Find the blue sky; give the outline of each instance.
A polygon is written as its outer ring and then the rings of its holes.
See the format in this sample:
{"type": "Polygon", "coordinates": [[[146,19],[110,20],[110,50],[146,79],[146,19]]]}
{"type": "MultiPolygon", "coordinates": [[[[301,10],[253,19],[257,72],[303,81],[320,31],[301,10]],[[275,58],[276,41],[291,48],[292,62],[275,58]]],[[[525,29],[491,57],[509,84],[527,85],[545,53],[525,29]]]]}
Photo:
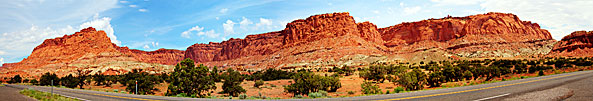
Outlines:
{"type": "Polygon", "coordinates": [[[193,0],[78,0],[62,0],[58,1],[44,0],[2,0],[0,6],[0,23],[0,51],[0,64],[6,62],[17,62],[28,56],[32,51],[34,47],[42,43],[44,39],[60,37],[65,34],[69,35],[83,28],[91,26],[101,30],[105,30],[112,41],[120,46],[127,46],[131,48],[150,51],[162,48],[185,50],[188,46],[198,43],[219,42],[232,38],[243,38],[247,35],[282,30],[288,22],[298,19],[303,19],[311,15],[338,12],[350,12],[357,22],[369,21],[380,27],[385,27],[405,22],[410,22],[433,18],[440,18],[448,15],[455,16],[464,16],[492,12],[514,13],[524,20],[539,23],[543,28],[548,29],[557,40],[573,31],[580,30],[593,30],[593,13],[587,10],[593,9],[593,1],[583,0],[562,1],[552,0],[495,0],[490,1],[480,0],[382,0],[375,1],[367,0],[265,0],[257,1],[235,0],[214,0],[210,1],[204,0],[197,1],[193,0]]]}

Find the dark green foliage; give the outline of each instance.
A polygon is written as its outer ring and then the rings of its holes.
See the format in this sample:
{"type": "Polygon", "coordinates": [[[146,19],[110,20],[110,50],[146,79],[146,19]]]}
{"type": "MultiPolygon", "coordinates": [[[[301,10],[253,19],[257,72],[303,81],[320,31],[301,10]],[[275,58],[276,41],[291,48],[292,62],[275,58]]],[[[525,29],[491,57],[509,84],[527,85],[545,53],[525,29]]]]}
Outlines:
{"type": "Polygon", "coordinates": [[[362,92],[365,94],[379,94],[381,91],[381,89],[379,89],[379,86],[370,82],[365,81],[362,85],[361,83],[362,92]]]}
{"type": "Polygon", "coordinates": [[[81,90],[82,88],[83,90],[83,86],[87,84],[90,84],[90,80],[88,82],[87,79],[90,79],[89,75],[89,73],[92,71],[88,71],[79,69],[79,71],[78,69],[76,73],[77,75],[77,80],[74,80],[79,84],[77,84],[81,90]]]}
{"type": "Polygon", "coordinates": [[[162,81],[163,80],[159,78],[158,75],[152,75],[139,69],[133,69],[132,71],[122,75],[122,79],[126,82],[119,82],[123,84],[122,85],[126,86],[126,91],[129,92],[135,92],[136,88],[136,83],[137,81],[138,90],[137,94],[154,94],[155,91],[159,91],[157,90],[159,89],[155,88],[156,85],[161,83],[162,81]]]}
{"type": "Polygon", "coordinates": [[[38,85],[39,82],[35,79],[31,79],[33,80],[30,80],[30,83],[34,85],[38,85]]]}
{"type": "Polygon", "coordinates": [[[446,77],[445,77],[441,71],[434,71],[436,72],[432,72],[428,74],[427,84],[428,82],[429,86],[434,87],[438,87],[442,84],[441,83],[445,82],[446,77]]]}
{"type": "Polygon", "coordinates": [[[102,85],[107,86],[108,83],[106,82],[108,82],[106,78],[108,77],[104,75],[100,72],[99,72],[97,73],[96,74],[92,76],[92,80],[95,81],[95,85],[99,85],[98,86],[102,85]]]}
{"type": "Polygon", "coordinates": [[[167,96],[171,96],[179,94],[184,93],[188,95],[196,95],[197,93],[197,97],[201,97],[201,98],[206,96],[209,95],[209,91],[212,90],[216,89],[215,83],[214,81],[210,76],[208,67],[200,64],[197,68],[194,64],[194,61],[188,58],[187,58],[176,65],[174,70],[169,77],[171,81],[168,87],[167,93],[166,94],[167,96]]]}
{"type": "Polygon", "coordinates": [[[384,82],[385,79],[386,81],[386,77],[389,72],[388,67],[383,65],[371,65],[373,66],[369,66],[369,68],[365,69],[359,73],[360,77],[361,77],[366,80],[371,80],[375,81],[384,82]]]}
{"type": "Polygon", "coordinates": [[[463,78],[465,78],[465,80],[471,80],[473,76],[473,73],[470,71],[468,70],[463,73],[463,78]]]}
{"type": "Polygon", "coordinates": [[[293,74],[294,76],[294,73],[280,70],[272,68],[269,68],[264,71],[258,71],[254,73],[247,77],[246,78],[246,79],[254,81],[257,80],[261,80],[268,81],[273,80],[286,79],[290,79],[293,74]]]}
{"type": "Polygon", "coordinates": [[[228,68],[224,74],[223,75],[224,80],[222,88],[223,88],[223,93],[229,94],[231,96],[237,96],[241,93],[245,93],[246,91],[246,90],[242,88],[240,84],[242,83],[244,79],[242,75],[237,71],[232,70],[234,69],[228,68]]]}
{"type": "Polygon", "coordinates": [[[51,74],[48,72],[44,74],[43,74],[40,79],[39,81],[39,85],[44,86],[51,85],[51,81],[53,80],[54,86],[59,85],[60,79],[56,74],[51,74]]]}
{"type": "Polygon", "coordinates": [[[211,74],[210,72],[211,76],[211,77],[214,81],[215,82],[221,82],[221,78],[222,80],[223,78],[219,73],[221,72],[217,69],[219,68],[215,66],[212,68],[211,74]]]}
{"type": "Polygon", "coordinates": [[[405,91],[403,87],[397,87],[394,89],[394,93],[400,93],[404,91],[405,91]]]}
{"type": "Polygon", "coordinates": [[[543,71],[544,70],[540,70],[538,74],[538,76],[544,76],[545,75],[543,71]]]}
{"type": "Polygon", "coordinates": [[[20,75],[16,75],[10,79],[7,83],[22,83],[22,77],[21,79],[20,75]]]}
{"type": "Polygon", "coordinates": [[[399,77],[398,83],[402,85],[407,89],[405,90],[418,90],[423,89],[425,84],[426,84],[426,77],[427,77],[425,73],[418,69],[413,69],[412,71],[404,74],[399,77]]]}
{"type": "Polygon", "coordinates": [[[254,84],[254,88],[255,87],[259,88],[260,86],[264,84],[265,83],[261,80],[256,80],[254,84]]]}
{"type": "MultiPolygon", "coordinates": [[[[73,88],[77,87],[79,83],[79,80],[76,76],[75,78],[72,74],[70,74],[66,76],[61,78],[61,85],[69,88],[73,88]]],[[[55,81],[54,82],[55,84],[55,81]]]]}
{"type": "Polygon", "coordinates": [[[352,67],[347,66],[344,66],[340,67],[333,67],[331,71],[336,72],[338,74],[348,76],[352,75],[354,73],[354,69],[353,71],[352,67]]]}
{"type": "Polygon", "coordinates": [[[316,75],[310,72],[306,71],[301,71],[293,75],[292,79],[293,79],[294,83],[285,87],[285,91],[289,93],[293,93],[296,97],[296,95],[304,94],[308,94],[311,92],[316,92],[322,90],[327,91],[334,92],[339,88],[341,88],[341,83],[339,82],[339,78],[335,77],[329,77],[316,75]]]}
{"type": "Polygon", "coordinates": [[[29,83],[29,79],[25,79],[21,81],[24,83],[29,83]]]}

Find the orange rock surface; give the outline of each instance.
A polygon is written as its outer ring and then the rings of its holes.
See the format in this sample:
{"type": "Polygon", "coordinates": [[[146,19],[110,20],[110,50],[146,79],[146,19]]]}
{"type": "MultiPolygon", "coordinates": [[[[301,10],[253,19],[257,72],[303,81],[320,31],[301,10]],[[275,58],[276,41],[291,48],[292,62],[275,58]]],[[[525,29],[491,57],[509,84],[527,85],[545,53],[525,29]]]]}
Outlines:
{"type": "Polygon", "coordinates": [[[549,56],[553,56],[572,57],[593,57],[593,31],[576,31],[571,33],[571,34],[564,37],[554,45],[552,52],[550,52],[549,56]]]}
{"type": "MultiPolygon", "coordinates": [[[[103,31],[97,31],[93,28],[88,28],[74,34],[52,39],[48,39],[42,44],[35,48],[32,54],[21,62],[4,64],[3,68],[10,69],[3,74],[18,74],[23,72],[15,69],[40,68],[83,68],[115,74],[127,71],[131,68],[152,68],[155,72],[170,71],[171,66],[184,58],[189,58],[209,66],[230,67],[244,70],[249,69],[259,70],[267,68],[293,68],[326,67],[343,65],[362,66],[374,63],[406,61],[425,61],[451,59],[502,57],[540,56],[548,53],[552,49],[554,41],[547,30],[541,29],[539,25],[528,21],[521,21],[516,15],[505,13],[491,13],[474,15],[463,17],[448,17],[437,19],[431,19],[414,22],[407,22],[384,28],[380,28],[369,22],[356,23],[353,17],[346,13],[333,13],[316,15],[303,19],[296,20],[287,24],[285,29],[279,31],[250,35],[243,39],[230,39],[219,43],[213,42],[206,44],[195,44],[188,47],[185,51],[162,49],[150,52],[119,47],[112,43],[103,31]]],[[[38,69],[30,71],[43,71],[38,69]]]]}

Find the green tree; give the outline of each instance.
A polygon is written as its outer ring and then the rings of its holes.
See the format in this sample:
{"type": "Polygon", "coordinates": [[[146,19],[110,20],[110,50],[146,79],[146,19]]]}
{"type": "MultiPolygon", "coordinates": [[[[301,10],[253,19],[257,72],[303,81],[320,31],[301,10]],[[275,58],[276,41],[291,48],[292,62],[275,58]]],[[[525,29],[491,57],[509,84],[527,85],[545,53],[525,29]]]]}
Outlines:
{"type": "Polygon", "coordinates": [[[223,93],[229,94],[231,96],[237,96],[241,93],[245,93],[246,91],[246,90],[242,88],[240,84],[244,81],[244,79],[242,75],[237,71],[232,70],[234,69],[228,68],[224,74],[223,79],[224,77],[224,81],[222,86],[223,90],[223,93]]]}
{"type": "Polygon", "coordinates": [[[174,72],[172,72],[170,76],[169,75],[171,81],[168,87],[167,93],[166,94],[167,96],[171,96],[184,93],[185,94],[192,95],[196,95],[197,93],[197,97],[205,97],[207,92],[209,96],[208,91],[216,89],[215,83],[213,79],[210,77],[208,67],[205,66],[201,64],[197,67],[195,67],[194,62],[194,61],[188,58],[183,60],[175,66],[174,72]]]}
{"type": "Polygon", "coordinates": [[[76,80],[80,89],[83,89],[83,86],[87,84],[89,84],[91,83],[86,80],[89,79],[89,74],[91,71],[84,70],[80,69],[78,69],[76,73],[77,73],[77,79],[79,80],[76,80]]]}
{"type": "Polygon", "coordinates": [[[427,83],[432,87],[438,87],[442,84],[441,83],[445,82],[445,78],[446,78],[441,71],[435,71],[428,74],[428,76],[427,83]]]}
{"type": "Polygon", "coordinates": [[[44,74],[43,74],[40,79],[39,81],[39,85],[43,86],[50,85],[51,85],[51,81],[53,80],[54,86],[57,85],[59,85],[60,79],[56,74],[52,74],[48,72],[44,74]]]}
{"type": "Polygon", "coordinates": [[[107,86],[107,81],[106,77],[108,76],[103,75],[99,70],[99,72],[92,76],[92,80],[95,81],[95,85],[101,86],[102,85],[107,86]]]}
{"type": "Polygon", "coordinates": [[[256,80],[254,84],[254,87],[258,88],[265,83],[261,80],[256,80]]]}
{"type": "Polygon", "coordinates": [[[365,94],[379,94],[381,91],[378,85],[371,83],[373,82],[364,81],[363,85],[362,83],[361,86],[362,89],[360,90],[365,94]]]}
{"type": "Polygon", "coordinates": [[[223,78],[219,73],[221,72],[217,69],[219,68],[215,66],[212,68],[211,74],[210,72],[212,79],[216,82],[221,82],[222,77],[223,78]]]}
{"type": "Polygon", "coordinates": [[[38,85],[38,81],[36,79],[32,79],[31,81],[30,79],[30,83],[34,85],[38,85]]]}
{"type": "Polygon", "coordinates": [[[386,81],[386,75],[387,75],[389,71],[388,71],[386,66],[382,65],[371,65],[373,66],[368,66],[370,67],[366,69],[362,71],[361,71],[359,75],[366,80],[371,80],[375,81],[384,82],[385,79],[386,81]]]}
{"type": "MultiPolygon", "coordinates": [[[[79,79],[75,77],[71,74],[70,74],[66,76],[61,78],[61,85],[69,88],[74,88],[78,86],[79,84],[79,79]]],[[[55,84],[55,81],[54,82],[55,84]]]]}
{"type": "Polygon", "coordinates": [[[126,91],[131,92],[135,92],[136,88],[136,82],[137,84],[138,91],[137,94],[154,94],[155,91],[159,91],[159,89],[155,88],[156,85],[161,83],[162,82],[162,78],[161,80],[158,75],[152,75],[139,69],[133,69],[132,71],[127,73],[123,75],[122,79],[126,80],[124,81],[126,82],[122,82],[121,81],[122,85],[126,86],[126,91]]]}
{"type": "Polygon", "coordinates": [[[9,83],[22,83],[22,77],[21,79],[20,75],[16,75],[10,79],[11,80],[7,82],[9,83]]]}
{"type": "Polygon", "coordinates": [[[308,94],[312,92],[317,92],[320,90],[328,91],[333,92],[341,87],[341,83],[339,82],[339,78],[335,77],[329,77],[316,75],[310,72],[306,71],[301,71],[293,75],[292,79],[293,79],[294,83],[285,87],[285,91],[289,93],[293,93],[296,97],[296,95],[308,94]]]}
{"type": "Polygon", "coordinates": [[[426,74],[420,70],[418,69],[413,69],[412,71],[404,74],[399,77],[398,83],[402,85],[407,89],[405,90],[418,90],[423,89],[423,88],[426,83],[426,74]]]}

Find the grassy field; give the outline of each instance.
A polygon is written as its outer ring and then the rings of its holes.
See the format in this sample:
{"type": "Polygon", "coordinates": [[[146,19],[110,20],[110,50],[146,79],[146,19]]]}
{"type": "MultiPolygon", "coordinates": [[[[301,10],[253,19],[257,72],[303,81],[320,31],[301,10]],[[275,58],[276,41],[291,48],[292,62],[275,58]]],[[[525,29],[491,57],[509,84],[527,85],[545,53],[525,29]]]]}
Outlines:
{"type": "Polygon", "coordinates": [[[19,92],[22,94],[33,98],[34,98],[41,101],[80,101],[76,99],[69,98],[55,94],[53,95],[49,94],[51,93],[43,92],[31,89],[25,89],[19,92]]]}

